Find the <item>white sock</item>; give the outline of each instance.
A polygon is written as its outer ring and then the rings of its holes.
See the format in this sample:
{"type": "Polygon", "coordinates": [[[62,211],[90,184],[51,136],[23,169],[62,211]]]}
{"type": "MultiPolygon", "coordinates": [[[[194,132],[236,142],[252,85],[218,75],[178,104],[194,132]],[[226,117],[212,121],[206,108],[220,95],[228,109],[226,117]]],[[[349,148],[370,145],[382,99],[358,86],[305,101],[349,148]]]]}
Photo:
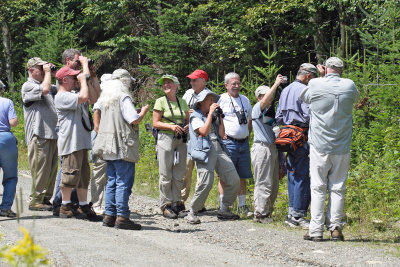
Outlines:
{"type": "Polygon", "coordinates": [[[222,200],[224,195],[221,195],[220,193],[219,197],[220,207],[221,209],[223,206],[222,200]]]}
{"type": "Polygon", "coordinates": [[[79,205],[82,206],[89,204],[88,203],[87,201],[81,201],[83,202],[79,201],[79,205]]]}
{"type": "Polygon", "coordinates": [[[246,195],[239,195],[238,198],[239,202],[238,206],[240,207],[245,206],[246,195]]]}
{"type": "Polygon", "coordinates": [[[66,205],[70,203],[71,203],[70,199],[69,201],[62,201],[62,205],[66,205]]]}

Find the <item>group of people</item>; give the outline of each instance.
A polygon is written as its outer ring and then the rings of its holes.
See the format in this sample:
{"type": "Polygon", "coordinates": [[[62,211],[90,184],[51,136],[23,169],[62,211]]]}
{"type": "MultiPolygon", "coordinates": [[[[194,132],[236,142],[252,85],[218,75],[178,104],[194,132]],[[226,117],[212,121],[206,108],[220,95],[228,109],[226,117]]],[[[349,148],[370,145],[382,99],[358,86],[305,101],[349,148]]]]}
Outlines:
{"type": "MultiPolygon", "coordinates": [[[[218,95],[206,87],[208,76],[206,72],[198,69],[188,75],[192,88],[186,91],[182,98],[178,96],[179,79],[172,75],[163,75],[158,81],[165,95],[156,100],[153,110],[153,123],[159,172],[160,207],[165,218],[172,219],[183,217],[191,224],[201,223],[199,213],[206,211],[205,203],[214,182],[214,171],[218,174],[219,207],[217,215],[220,220],[234,220],[243,217],[253,217],[256,222],[267,223],[272,222],[272,214],[279,187],[279,158],[285,158],[275,145],[277,125],[294,125],[308,131],[308,142],[304,142],[298,149],[287,152],[287,176],[289,207],[285,224],[309,230],[303,238],[315,241],[321,241],[325,222],[324,212],[326,192],[330,193],[326,224],[334,240],[343,240],[342,225],[344,194],[350,159],[350,147],[352,128],[352,107],[359,93],[351,80],[341,78],[344,62],[333,56],[322,65],[302,64],[294,81],[283,89],[275,112],[275,103],[278,86],[285,84],[284,77],[278,74],[272,88],[262,85],[255,90],[257,102],[253,107],[248,98],[240,93],[241,86],[239,74],[232,72],[225,76],[226,93],[218,95]],[[253,179],[254,171],[254,212],[246,204],[247,179],[253,179]],[[190,193],[194,165],[197,171],[197,183],[189,207],[184,207],[190,193]],[[231,207],[238,198],[238,212],[232,212],[231,207]],[[253,145],[250,150],[249,139],[252,129],[254,133],[253,145]],[[311,222],[306,219],[311,201],[311,222]]],[[[111,74],[104,74],[99,82],[94,65],[76,49],[66,49],[63,54],[63,67],[56,71],[51,64],[39,58],[29,58],[27,65],[29,77],[21,90],[24,112],[26,142],[28,146],[28,157],[32,173],[32,192],[30,197],[29,210],[53,210],[53,215],[65,218],[73,217],[95,221],[102,221],[104,226],[122,229],[138,230],[142,227],[131,220],[128,202],[135,176],[135,163],[139,161],[139,124],[150,108],[146,105],[139,109],[135,108],[130,90],[133,78],[125,69],[117,69],[111,74]],[[88,152],[91,148],[93,171],[91,180],[88,152]],[[91,184],[92,202],[87,201],[89,183],[91,184]],[[58,84],[51,85],[51,75],[55,75],[58,84]],[[93,104],[93,119],[89,109],[89,104],[93,104]],[[57,176],[58,159],[62,164],[57,176]],[[54,187],[56,191],[51,203],[54,187]]],[[[0,166],[4,172],[3,182],[4,192],[0,212],[1,216],[15,217],[15,213],[11,211],[17,180],[17,155],[16,141],[9,129],[18,123],[12,101],[0,97],[0,166]]]]}

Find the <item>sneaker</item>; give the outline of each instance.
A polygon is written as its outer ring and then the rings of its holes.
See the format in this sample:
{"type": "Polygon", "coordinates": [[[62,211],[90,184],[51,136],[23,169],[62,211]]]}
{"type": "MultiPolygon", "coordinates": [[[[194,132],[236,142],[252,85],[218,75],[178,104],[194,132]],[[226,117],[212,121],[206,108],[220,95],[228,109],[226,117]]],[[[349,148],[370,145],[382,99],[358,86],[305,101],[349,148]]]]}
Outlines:
{"type": "Polygon", "coordinates": [[[118,229],[133,230],[139,230],[142,228],[140,224],[137,224],[133,222],[133,221],[128,218],[123,217],[121,216],[117,216],[115,223],[115,224],[114,228],[118,229]]]}
{"type": "Polygon", "coordinates": [[[171,206],[171,208],[175,214],[176,214],[178,218],[182,218],[186,217],[189,211],[186,211],[186,210],[185,206],[183,202],[177,202],[177,203],[171,206]]]}
{"type": "Polygon", "coordinates": [[[207,212],[207,211],[206,207],[204,207],[198,211],[198,213],[202,213],[207,212]]]}
{"type": "Polygon", "coordinates": [[[285,220],[285,224],[286,224],[291,227],[297,228],[301,228],[304,230],[308,230],[309,228],[309,220],[307,220],[303,217],[301,217],[297,219],[294,217],[290,215],[289,214],[285,220]]]}
{"type": "Polygon", "coordinates": [[[223,212],[220,208],[220,210],[218,210],[217,217],[220,220],[236,220],[240,219],[240,216],[231,212],[230,210],[224,211],[223,212]]]}
{"type": "Polygon", "coordinates": [[[178,215],[170,208],[172,207],[166,207],[163,211],[163,215],[165,218],[172,219],[177,219],[178,217],[178,215]]]}
{"type": "Polygon", "coordinates": [[[256,222],[262,223],[263,224],[267,224],[272,222],[274,220],[270,217],[272,216],[266,215],[254,215],[254,219],[252,219],[256,222]]]}
{"type": "Polygon", "coordinates": [[[105,210],[101,207],[99,206],[95,206],[97,207],[93,207],[93,211],[98,215],[102,215],[101,216],[105,214],[105,210]]]}
{"type": "Polygon", "coordinates": [[[77,213],[72,203],[65,204],[67,205],[62,204],[59,211],[59,217],[62,218],[71,218],[77,215],[77,213]]]}
{"type": "Polygon", "coordinates": [[[6,210],[7,209],[0,209],[0,216],[12,218],[15,218],[16,217],[16,213],[14,212],[10,209],[6,210]]]}
{"type": "Polygon", "coordinates": [[[332,241],[344,241],[344,237],[342,233],[341,228],[340,230],[337,226],[332,232],[331,230],[331,237],[332,241]]]}
{"type": "Polygon", "coordinates": [[[238,208],[238,213],[239,215],[244,217],[247,218],[248,218],[253,216],[253,212],[251,212],[249,208],[246,205],[238,208]]]}
{"type": "Polygon", "coordinates": [[[82,205],[80,205],[77,211],[81,214],[84,213],[89,221],[93,221],[97,222],[99,221],[103,221],[103,216],[99,215],[96,214],[93,209],[91,205],[90,204],[92,203],[81,206],[82,205]]]}
{"type": "Polygon", "coordinates": [[[52,211],[52,208],[53,210],[51,203],[50,205],[43,203],[32,203],[32,201],[29,205],[29,210],[36,211],[52,211]]]}
{"type": "Polygon", "coordinates": [[[313,241],[315,242],[319,242],[323,241],[323,237],[321,236],[319,236],[311,237],[308,232],[303,236],[304,241],[305,240],[313,241]]]}
{"type": "Polygon", "coordinates": [[[115,225],[116,220],[116,216],[107,215],[107,213],[104,217],[103,222],[103,226],[112,227],[116,226],[115,225]]]}
{"type": "Polygon", "coordinates": [[[188,223],[191,224],[200,224],[201,222],[197,215],[194,213],[190,212],[188,213],[186,218],[188,223]]]}

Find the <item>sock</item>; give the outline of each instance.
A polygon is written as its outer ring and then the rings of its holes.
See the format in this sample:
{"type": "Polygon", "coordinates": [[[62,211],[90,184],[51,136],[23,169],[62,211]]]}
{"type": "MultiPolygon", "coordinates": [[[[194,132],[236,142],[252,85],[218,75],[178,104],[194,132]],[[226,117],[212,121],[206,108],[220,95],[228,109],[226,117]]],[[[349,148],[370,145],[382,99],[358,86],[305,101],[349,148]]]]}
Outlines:
{"type": "Polygon", "coordinates": [[[239,202],[238,206],[240,207],[245,206],[246,195],[239,195],[238,198],[239,202]]]}
{"type": "Polygon", "coordinates": [[[72,202],[69,200],[67,201],[62,201],[62,205],[66,205],[72,202]]]}
{"type": "Polygon", "coordinates": [[[83,202],[79,201],[79,205],[81,206],[88,205],[88,202],[86,201],[81,201],[83,202]]]}
{"type": "Polygon", "coordinates": [[[224,195],[219,195],[220,207],[221,209],[223,206],[222,200],[224,195]]]}

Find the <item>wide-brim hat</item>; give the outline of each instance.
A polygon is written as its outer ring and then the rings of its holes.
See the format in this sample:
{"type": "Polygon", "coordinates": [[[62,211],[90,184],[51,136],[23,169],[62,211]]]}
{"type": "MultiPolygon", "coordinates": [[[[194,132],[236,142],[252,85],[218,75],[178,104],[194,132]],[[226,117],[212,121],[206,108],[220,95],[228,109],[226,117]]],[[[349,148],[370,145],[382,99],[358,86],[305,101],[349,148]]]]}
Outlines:
{"type": "Polygon", "coordinates": [[[214,96],[214,100],[215,104],[219,100],[220,96],[210,90],[204,89],[204,90],[200,92],[197,96],[196,106],[200,103],[204,101],[208,95],[212,95],[214,96]]]}

